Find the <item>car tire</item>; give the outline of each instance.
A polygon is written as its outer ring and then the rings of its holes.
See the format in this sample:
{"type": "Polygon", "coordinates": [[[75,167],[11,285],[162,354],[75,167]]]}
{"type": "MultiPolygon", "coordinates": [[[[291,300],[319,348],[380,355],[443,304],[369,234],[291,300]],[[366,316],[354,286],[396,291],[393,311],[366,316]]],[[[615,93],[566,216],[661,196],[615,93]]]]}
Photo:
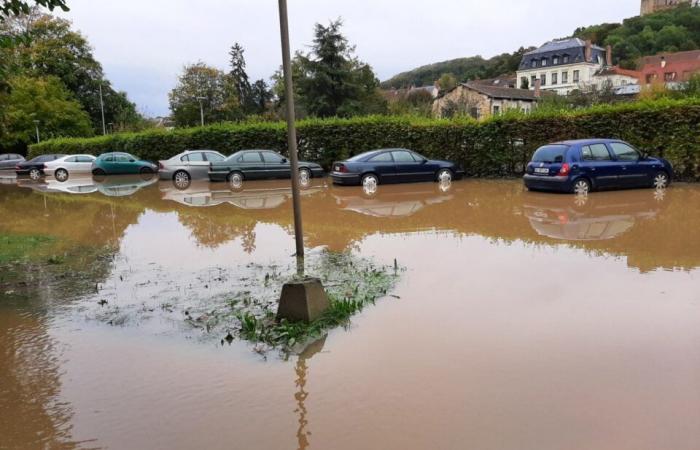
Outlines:
{"type": "Polygon", "coordinates": [[[574,181],[572,188],[572,193],[579,195],[587,195],[591,192],[592,188],[591,182],[585,178],[579,178],[574,181]]]}
{"type": "Polygon", "coordinates": [[[102,169],[95,169],[92,171],[92,175],[97,176],[105,176],[106,174],[106,172],[102,169]]]}
{"type": "Polygon", "coordinates": [[[244,176],[240,171],[236,171],[231,173],[227,176],[227,180],[229,185],[232,189],[237,190],[242,189],[244,180],[244,176]]]}
{"type": "Polygon", "coordinates": [[[29,176],[31,180],[36,181],[38,181],[41,177],[41,172],[40,170],[36,168],[32,168],[29,172],[29,176]]]}
{"type": "Polygon", "coordinates": [[[150,174],[154,173],[152,169],[148,167],[142,167],[139,171],[140,174],[150,174]]]}
{"type": "Polygon", "coordinates": [[[365,174],[361,179],[361,184],[364,192],[368,195],[373,195],[377,192],[379,183],[379,179],[377,175],[371,173],[369,174],[365,174]]]}
{"type": "Polygon", "coordinates": [[[174,173],[173,178],[173,183],[176,188],[180,190],[186,189],[190,186],[191,182],[191,177],[189,173],[183,170],[179,170],[174,173]]]}
{"type": "Polygon", "coordinates": [[[670,183],[670,178],[667,172],[663,171],[658,171],[654,176],[652,182],[652,186],[656,189],[664,189],[668,187],[670,183]]]}
{"type": "Polygon", "coordinates": [[[436,181],[440,182],[442,181],[451,182],[453,179],[453,174],[451,170],[449,169],[440,169],[436,174],[436,181]]]}
{"type": "Polygon", "coordinates": [[[69,179],[69,174],[67,170],[60,168],[62,169],[57,169],[54,174],[55,179],[60,182],[64,182],[69,179]]]}

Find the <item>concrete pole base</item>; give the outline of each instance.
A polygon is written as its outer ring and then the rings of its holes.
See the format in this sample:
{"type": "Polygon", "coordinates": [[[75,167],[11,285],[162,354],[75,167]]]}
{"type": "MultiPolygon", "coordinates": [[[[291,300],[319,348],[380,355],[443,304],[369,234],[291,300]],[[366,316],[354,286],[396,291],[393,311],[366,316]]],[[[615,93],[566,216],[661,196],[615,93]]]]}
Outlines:
{"type": "Polygon", "coordinates": [[[330,306],[329,301],[320,279],[314,278],[305,278],[307,279],[289,282],[283,285],[277,315],[277,320],[284,319],[291,321],[301,321],[309,323],[315,320],[323,314],[330,306]]]}

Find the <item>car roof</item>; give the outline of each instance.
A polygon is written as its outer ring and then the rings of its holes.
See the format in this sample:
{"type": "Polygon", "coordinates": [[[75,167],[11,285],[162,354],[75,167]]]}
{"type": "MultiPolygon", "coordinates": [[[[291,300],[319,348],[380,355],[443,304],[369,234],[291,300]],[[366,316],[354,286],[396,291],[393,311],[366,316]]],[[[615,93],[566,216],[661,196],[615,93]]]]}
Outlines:
{"type": "Polygon", "coordinates": [[[617,142],[624,142],[618,139],[602,138],[590,138],[588,139],[568,140],[556,142],[551,143],[550,145],[566,145],[570,146],[581,145],[586,145],[617,142]]]}

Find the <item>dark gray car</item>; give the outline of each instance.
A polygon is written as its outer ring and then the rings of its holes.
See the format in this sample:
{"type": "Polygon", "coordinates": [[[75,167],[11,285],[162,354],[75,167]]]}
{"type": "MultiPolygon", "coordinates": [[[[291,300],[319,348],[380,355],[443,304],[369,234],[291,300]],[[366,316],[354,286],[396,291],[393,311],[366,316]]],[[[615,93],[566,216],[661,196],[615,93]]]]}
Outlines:
{"type": "Polygon", "coordinates": [[[25,161],[25,158],[18,154],[10,153],[8,154],[0,154],[0,170],[10,170],[14,171],[17,164],[25,161]]]}

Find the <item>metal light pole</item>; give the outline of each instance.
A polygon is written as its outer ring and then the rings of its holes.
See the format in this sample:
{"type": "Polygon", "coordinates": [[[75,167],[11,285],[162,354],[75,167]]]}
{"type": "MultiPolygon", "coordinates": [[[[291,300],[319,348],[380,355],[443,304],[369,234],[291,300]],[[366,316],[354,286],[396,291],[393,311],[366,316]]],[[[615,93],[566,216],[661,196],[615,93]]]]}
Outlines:
{"type": "Polygon", "coordinates": [[[38,125],[40,121],[38,120],[33,120],[34,124],[35,122],[36,138],[38,144],[40,142],[40,138],[38,125]]]}
{"type": "Polygon", "coordinates": [[[303,261],[304,255],[304,250],[300,193],[296,135],[292,72],[290,51],[287,6],[286,0],[279,0],[279,9],[284,78],[285,86],[288,147],[291,166],[291,174],[295,233],[297,262],[303,261]]]}
{"type": "Polygon", "coordinates": [[[204,121],[203,104],[203,100],[207,99],[205,98],[207,97],[196,97],[196,98],[199,102],[200,108],[200,112],[201,126],[204,126],[204,121]]]}
{"type": "Polygon", "coordinates": [[[99,90],[99,94],[101,110],[101,114],[103,130],[103,135],[106,135],[106,127],[105,120],[104,107],[102,89],[102,83],[100,80],[99,90]]]}

